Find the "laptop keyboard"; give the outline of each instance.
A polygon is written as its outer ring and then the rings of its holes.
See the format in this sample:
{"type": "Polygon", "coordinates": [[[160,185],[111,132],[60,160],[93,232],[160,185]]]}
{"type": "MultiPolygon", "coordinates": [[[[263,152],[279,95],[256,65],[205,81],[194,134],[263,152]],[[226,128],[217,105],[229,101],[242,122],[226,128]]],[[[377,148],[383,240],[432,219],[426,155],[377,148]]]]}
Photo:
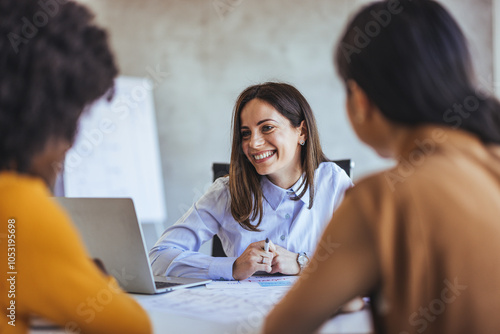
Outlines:
{"type": "Polygon", "coordinates": [[[170,287],[175,286],[181,285],[181,283],[162,282],[156,281],[155,281],[155,285],[157,289],[161,289],[170,287]]]}

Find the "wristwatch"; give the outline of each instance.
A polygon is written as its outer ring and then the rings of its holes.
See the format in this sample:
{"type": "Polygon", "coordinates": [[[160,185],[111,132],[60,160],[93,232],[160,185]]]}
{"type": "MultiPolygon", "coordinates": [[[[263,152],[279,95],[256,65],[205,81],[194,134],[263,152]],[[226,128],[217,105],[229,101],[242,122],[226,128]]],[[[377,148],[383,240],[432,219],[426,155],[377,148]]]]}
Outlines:
{"type": "Polygon", "coordinates": [[[308,263],[309,261],[309,259],[306,253],[307,252],[300,252],[302,253],[298,253],[297,261],[299,265],[300,269],[300,272],[298,273],[302,272],[302,271],[308,263]]]}

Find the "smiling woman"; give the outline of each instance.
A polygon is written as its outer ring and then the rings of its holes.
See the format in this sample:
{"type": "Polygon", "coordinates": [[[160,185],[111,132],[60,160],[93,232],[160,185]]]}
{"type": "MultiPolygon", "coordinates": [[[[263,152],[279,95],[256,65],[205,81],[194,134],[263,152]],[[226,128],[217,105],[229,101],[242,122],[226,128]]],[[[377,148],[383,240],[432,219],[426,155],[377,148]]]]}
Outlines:
{"type": "Polygon", "coordinates": [[[311,108],[300,92],[291,85],[280,83],[266,83],[249,87],[241,93],[236,103],[233,116],[233,141],[229,177],[219,178],[202,198],[174,225],[168,229],[150,252],[150,259],[156,275],[200,277],[215,279],[245,279],[259,271],[292,275],[299,274],[314,250],[326,224],[341,201],[346,190],[352,186],[350,179],[340,167],[327,160],[321,149],[315,120],[311,108]],[[228,257],[221,258],[211,257],[198,252],[201,245],[216,234],[220,237],[224,250],[228,257]],[[266,238],[271,240],[265,250],[266,238]]]}
{"type": "Polygon", "coordinates": [[[260,85],[252,86],[242,92],[236,104],[233,120],[233,137],[230,176],[231,197],[233,201],[231,207],[233,217],[246,229],[257,231],[262,219],[261,188],[259,182],[259,175],[266,175],[271,182],[283,188],[287,188],[294,184],[304,172],[301,186],[302,192],[296,197],[302,197],[307,191],[309,195],[309,207],[312,207],[314,196],[314,172],[321,163],[327,161],[320,144],[315,118],[308,103],[299,91],[292,86],[281,83],[267,83],[260,85]],[[273,155],[264,160],[260,156],[270,154],[265,151],[266,146],[273,155]],[[260,220],[255,224],[250,223],[250,219],[255,220],[258,215],[260,220]],[[244,195],[249,193],[254,194],[253,198],[244,195]]]}

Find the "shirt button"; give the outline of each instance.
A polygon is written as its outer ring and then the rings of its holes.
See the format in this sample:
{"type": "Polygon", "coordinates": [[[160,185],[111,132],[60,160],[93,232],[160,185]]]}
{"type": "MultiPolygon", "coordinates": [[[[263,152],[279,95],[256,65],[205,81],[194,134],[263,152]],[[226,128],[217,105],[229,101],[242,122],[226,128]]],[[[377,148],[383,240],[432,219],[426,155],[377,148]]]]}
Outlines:
{"type": "Polygon", "coordinates": [[[283,241],[284,239],[285,241],[285,235],[281,235],[280,239],[283,241]]]}
{"type": "Polygon", "coordinates": [[[290,215],[288,214],[286,214],[285,218],[288,219],[290,218],[290,215]]]}

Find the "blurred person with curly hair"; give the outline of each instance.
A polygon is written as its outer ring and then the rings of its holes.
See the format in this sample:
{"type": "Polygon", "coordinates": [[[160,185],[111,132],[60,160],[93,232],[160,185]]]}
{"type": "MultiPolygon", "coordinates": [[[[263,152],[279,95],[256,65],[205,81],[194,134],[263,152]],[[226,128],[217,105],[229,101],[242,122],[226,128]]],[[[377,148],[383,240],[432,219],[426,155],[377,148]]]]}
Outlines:
{"type": "Polygon", "coordinates": [[[117,333],[151,333],[150,322],[144,310],[119,287],[115,279],[104,274],[91,259],[69,217],[50,196],[55,179],[66,152],[73,142],[79,118],[86,106],[111,91],[117,70],[105,31],[93,24],[93,16],[86,8],[73,2],[13,0],[1,0],[0,5],[0,120],[0,251],[1,265],[0,306],[3,319],[0,323],[0,333],[27,333],[33,317],[40,317],[61,326],[68,332],[117,333]]]}

